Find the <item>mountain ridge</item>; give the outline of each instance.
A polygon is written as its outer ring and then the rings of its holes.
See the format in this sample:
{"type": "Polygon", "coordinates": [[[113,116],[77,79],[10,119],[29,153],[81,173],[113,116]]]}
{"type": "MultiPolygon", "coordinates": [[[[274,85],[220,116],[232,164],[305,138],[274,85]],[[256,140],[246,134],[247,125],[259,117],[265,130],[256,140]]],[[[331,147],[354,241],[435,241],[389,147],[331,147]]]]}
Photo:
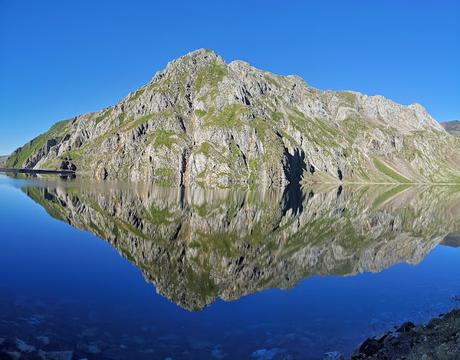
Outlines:
{"type": "Polygon", "coordinates": [[[9,157],[7,164],[12,167],[58,169],[73,169],[100,179],[154,180],[161,183],[182,185],[199,184],[222,187],[237,185],[285,186],[290,183],[311,182],[458,182],[460,178],[460,156],[453,151],[460,142],[444,130],[420,104],[400,105],[380,96],[370,96],[351,91],[319,90],[309,86],[298,75],[283,76],[257,69],[243,61],[235,60],[227,64],[220,56],[209,50],[199,49],[170,62],[145,85],[129,94],[118,103],[100,111],[81,115],[56,124],[48,131],[17,150],[9,157]]]}
{"type": "Polygon", "coordinates": [[[453,135],[459,136],[460,134],[460,120],[452,120],[450,121],[442,122],[441,125],[446,131],[453,135]]]}

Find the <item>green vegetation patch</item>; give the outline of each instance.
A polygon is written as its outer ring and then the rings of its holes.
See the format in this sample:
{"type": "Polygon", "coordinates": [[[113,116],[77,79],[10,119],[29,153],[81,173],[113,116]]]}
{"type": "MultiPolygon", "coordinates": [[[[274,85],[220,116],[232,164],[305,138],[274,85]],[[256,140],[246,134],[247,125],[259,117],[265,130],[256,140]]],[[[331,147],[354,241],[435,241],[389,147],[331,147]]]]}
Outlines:
{"type": "Polygon", "coordinates": [[[265,75],[264,77],[267,82],[271,85],[275,86],[276,87],[280,87],[280,85],[273,75],[265,75]]]}
{"type": "Polygon", "coordinates": [[[345,135],[349,143],[352,144],[360,134],[364,134],[369,130],[369,126],[365,120],[358,118],[353,118],[349,117],[342,121],[342,127],[345,131],[345,135]]]}
{"type": "Polygon", "coordinates": [[[58,141],[64,136],[66,128],[70,120],[66,120],[57,123],[52,126],[48,131],[32,140],[28,143],[19,149],[8,158],[6,162],[6,167],[15,167],[19,168],[24,166],[27,159],[41,149],[45,145],[48,140],[55,139],[58,141]]]}
{"type": "Polygon", "coordinates": [[[410,187],[410,185],[399,185],[397,186],[392,188],[380,194],[373,202],[372,208],[376,209],[377,208],[384,203],[410,187]]]}
{"type": "Polygon", "coordinates": [[[357,96],[353,93],[348,91],[339,91],[341,92],[337,92],[338,97],[347,105],[351,107],[354,107],[355,105],[357,96]]]}
{"type": "Polygon", "coordinates": [[[410,183],[411,181],[402,175],[400,174],[377,158],[374,158],[373,161],[375,167],[382,173],[388,177],[400,183],[410,183]]]}
{"type": "Polygon", "coordinates": [[[318,145],[327,149],[338,148],[342,147],[337,143],[337,139],[339,139],[339,131],[335,128],[327,124],[322,120],[310,118],[300,111],[295,109],[289,112],[288,118],[292,125],[305,135],[310,141],[318,145]]]}
{"type": "Polygon", "coordinates": [[[175,144],[178,138],[177,139],[177,135],[175,132],[163,130],[160,130],[155,132],[154,137],[154,147],[157,148],[162,147],[162,146],[170,148],[173,144],[175,144]]]}
{"type": "Polygon", "coordinates": [[[199,153],[205,155],[207,157],[209,157],[210,154],[211,144],[207,142],[202,142],[199,147],[196,151],[196,153],[199,153]]]}
{"type": "Polygon", "coordinates": [[[198,109],[196,111],[195,109],[195,114],[199,117],[203,117],[208,113],[204,110],[198,109]]]}
{"type": "Polygon", "coordinates": [[[217,90],[218,83],[227,75],[228,71],[225,65],[219,64],[216,62],[212,62],[207,66],[202,68],[198,71],[194,86],[194,91],[199,92],[205,85],[209,85],[209,95],[215,97],[217,90]]]}
{"type": "Polygon", "coordinates": [[[161,209],[154,206],[152,206],[149,210],[147,214],[147,216],[152,223],[159,225],[166,225],[171,223],[172,214],[167,210],[169,209],[161,209]]]}
{"type": "Polygon", "coordinates": [[[193,247],[201,249],[205,253],[211,253],[215,252],[224,257],[229,258],[235,258],[240,255],[238,249],[233,246],[238,242],[234,240],[237,238],[235,234],[229,233],[214,233],[210,234],[199,232],[198,233],[199,238],[192,243],[193,247]]]}
{"type": "Polygon", "coordinates": [[[172,176],[174,172],[172,168],[164,167],[160,168],[155,169],[155,176],[160,177],[170,177],[172,176]]]}
{"type": "Polygon", "coordinates": [[[104,120],[111,116],[112,112],[112,108],[111,108],[104,111],[98,116],[95,118],[96,124],[98,124],[104,120]]]}
{"type": "Polygon", "coordinates": [[[214,108],[210,109],[204,118],[204,126],[213,127],[240,127],[242,123],[241,122],[240,117],[246,110],[245,106],[241,104],[231,104],[223,107],[220,112],[216,112],[214,108]]]}
{"type": "Polygon", "coordinates": [[[137,100],[145,91],[145,88],[141,88],[141,89],[136,91],[129,99],[130,102],[133,101],[137,100]]]}

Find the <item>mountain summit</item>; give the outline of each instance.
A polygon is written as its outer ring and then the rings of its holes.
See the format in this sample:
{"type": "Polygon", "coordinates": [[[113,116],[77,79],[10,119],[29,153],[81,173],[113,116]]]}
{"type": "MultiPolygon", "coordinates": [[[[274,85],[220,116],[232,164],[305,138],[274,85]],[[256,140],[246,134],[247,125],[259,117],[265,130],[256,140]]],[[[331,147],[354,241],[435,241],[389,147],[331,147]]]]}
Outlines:
{"type": "Polygon", "coordinates": [[[7,166],[43,169],[70,169],[102,179],[158,180],[170,184],[206,184],[214,186],[245,185],[283,185],[305,181],[395,182],[456,182],[460,180],[460,155],[457,151],[460,139],[450,135],[418,104],[403,106],[379,96],[367,96],[353,91],[322,91],[309,86],[298,76],[281,76],[257,69],[242,61],[227,63],[213,51],[201,49],[190,53],[171,62],[148,83],[115,105],[98,112],[85,114],[56,124],[48,131],[15,151],[7,161],[7,166]]]}

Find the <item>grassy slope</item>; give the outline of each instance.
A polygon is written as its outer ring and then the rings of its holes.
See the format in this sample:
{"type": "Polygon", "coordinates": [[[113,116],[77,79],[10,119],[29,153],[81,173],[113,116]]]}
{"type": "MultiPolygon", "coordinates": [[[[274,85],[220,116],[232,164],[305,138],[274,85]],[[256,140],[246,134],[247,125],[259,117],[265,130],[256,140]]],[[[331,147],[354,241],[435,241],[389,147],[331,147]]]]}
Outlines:
{"type": "Polygon", "coordinates": [[[10,155],[6,162],[6,166],[14,168],[19,168],[24,167],[27,159],[32,155],[39,151],[45,145],[48,140],[53,139],[59,140],[62,136],[69,121],[65,120],[57,123],[52,126],[48,131],[40,135],[14,152],[12,155],[10,155]]]}

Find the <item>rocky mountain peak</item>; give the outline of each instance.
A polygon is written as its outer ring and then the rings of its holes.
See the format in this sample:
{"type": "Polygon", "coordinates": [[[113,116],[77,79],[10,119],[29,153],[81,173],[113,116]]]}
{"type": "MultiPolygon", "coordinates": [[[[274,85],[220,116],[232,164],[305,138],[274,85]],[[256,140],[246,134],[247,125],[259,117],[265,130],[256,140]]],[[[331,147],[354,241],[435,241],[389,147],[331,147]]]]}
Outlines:
{"type": "Polygon", "coordinates": [[[169,73],[172,76],[176,75],[175,72],[181,73],[182,71],[187,70],[192,73],[197,70],[204,67],[208,66],[211,64],[216,64],[225,65],[225,62],[221,56],[217,55],[214,51],[207,49],[197,49],[169,62],[163,70],[157,72],[154,77],[152,81],[156,81],[162,78],[165,74],[169,73]]]}
{"type": "Polygon", "coordinates": [[[460,180],[460,155],[452,150],[458,148],[458,138],[450,137],[420,104],[404,106],[380,96],[369,96],[351,91],[323,91],[309,86],[298,76],[282,76],[258,69],[243,61],[236,60],[228,64],[218,55],[210,50],[199,49],[172,61],[148,83],[115,105],[99,112],[81,115],[69,121],[56,124],[52,129],[15,152],[8,160],[9,166],[20,167],[57,168],[64,162],[98,178],[142,180],[156,179],[169,184],[199,184],[224,187],[238,185],[284,186],[289,183],[312,182],[450,182],[460,180]]]}

